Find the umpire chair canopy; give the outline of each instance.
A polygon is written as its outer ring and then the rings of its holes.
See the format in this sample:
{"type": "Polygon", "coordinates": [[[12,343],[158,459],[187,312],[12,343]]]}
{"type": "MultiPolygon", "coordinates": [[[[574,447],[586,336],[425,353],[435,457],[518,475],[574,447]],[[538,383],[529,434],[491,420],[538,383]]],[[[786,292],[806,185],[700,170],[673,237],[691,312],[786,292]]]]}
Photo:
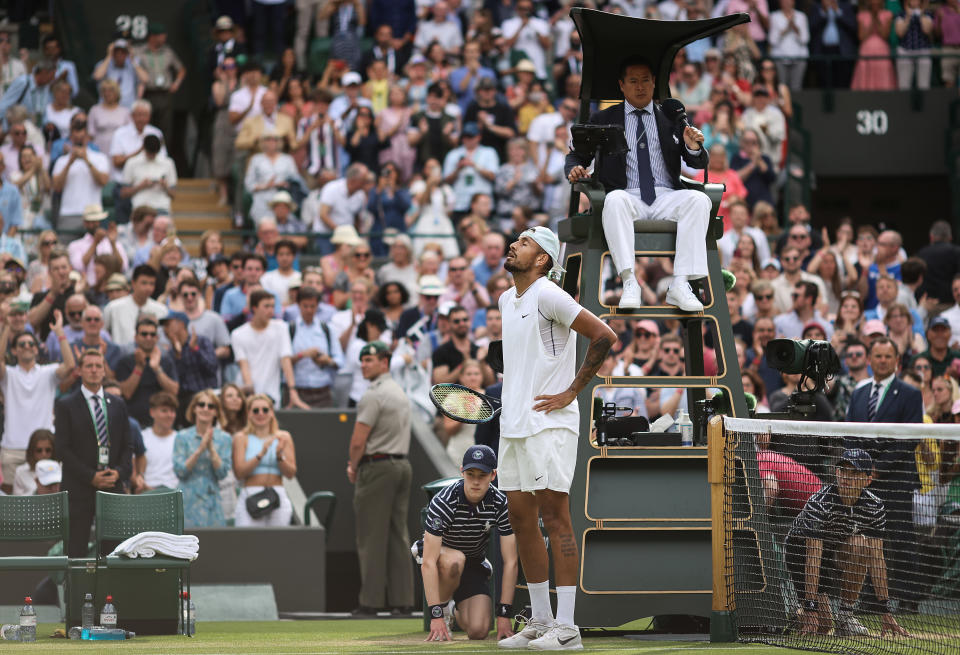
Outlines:
{"type": "Polygon", "coordinates": [[[744,12],[721,17],[694,21],[664,21],[629,17],[578,7],[571,9],[571,16],[580,34],[583,54],[580,97],[583,101],[617,99],[622,97],[619,85],[619,65],[626,56],[641,55],[653,66],[656,79],[655,99],[660,100],[669,97],[669,76],[675,54],[687,44],[719,33],[739,24],[750,22],[750,16],[744,12]]]}

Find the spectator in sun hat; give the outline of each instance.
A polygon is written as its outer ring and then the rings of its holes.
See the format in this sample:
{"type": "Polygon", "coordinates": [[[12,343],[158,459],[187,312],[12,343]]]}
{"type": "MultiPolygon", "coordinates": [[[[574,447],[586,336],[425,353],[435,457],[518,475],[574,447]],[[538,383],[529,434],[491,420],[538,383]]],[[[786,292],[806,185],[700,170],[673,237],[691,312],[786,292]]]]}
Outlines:
{"type": "Polygon", "coordinates": [[[96,255],[113,255],[119,258],[122,264],[122,270],[129,266],[126,250],[119,245],[116,225],[112,223],[105,229],[102,225],[102,221],[108,217],[109,213],[103,210],[101,204],[92,204],[85,207],[82,215],[85,234],[81,237],[71,242],[68,247],[70,262],[74,270],[84,272],[87,283],[92,286],[96,283],[96,272],[94,262],[96,255]]]}
{"type": "Polygon", "coordinates": [[[422,319],[426,318],[420,331],[424,334],[436,329],[439,316],[438,312],[439,298],[444,294],[446,290],[441,280],[436,275],[424,275],[419,280],[419,291],[420,299],[418,305],[403,312],[399,318],[398,336],[408,336],[408,331],[422,319]]]}

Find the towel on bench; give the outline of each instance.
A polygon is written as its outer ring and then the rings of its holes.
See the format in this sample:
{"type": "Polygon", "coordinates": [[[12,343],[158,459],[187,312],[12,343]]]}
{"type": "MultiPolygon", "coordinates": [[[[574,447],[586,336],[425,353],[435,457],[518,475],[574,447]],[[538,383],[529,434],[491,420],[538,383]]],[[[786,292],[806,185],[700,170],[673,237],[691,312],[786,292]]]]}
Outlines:
{"type": "Polygon", "coordinates": [[[122,556],[132,558],[151,558],[160,555],[193,561],[198,557],[199,541],[195,535],[176,535],[164,532],[148,531],[133,536],[124,541],[115,548],[110,556],[122,556]]]}

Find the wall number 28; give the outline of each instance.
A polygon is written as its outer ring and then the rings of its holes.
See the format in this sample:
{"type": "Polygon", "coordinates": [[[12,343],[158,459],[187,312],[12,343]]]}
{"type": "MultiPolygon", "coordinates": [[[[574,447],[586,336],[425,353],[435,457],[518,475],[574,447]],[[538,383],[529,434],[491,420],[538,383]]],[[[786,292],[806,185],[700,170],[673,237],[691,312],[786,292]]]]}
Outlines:
{"type": "Polygon", "coordinates": [[[115,23],[118,32],[125,33],[129,33],[131,38],[136,41],[140,41],[147,38],[148,20],[146,16],[142,15],[131,16],[127,15],[121,15],[116,17],[115,23]]]}
{"type": "Polygon", "coordinates": [[[856,114],[856,129],[859,135],[883,135],[887,133],[889,125],[889,121],[887,113],[883,110],[859,110],[856,114]]]}

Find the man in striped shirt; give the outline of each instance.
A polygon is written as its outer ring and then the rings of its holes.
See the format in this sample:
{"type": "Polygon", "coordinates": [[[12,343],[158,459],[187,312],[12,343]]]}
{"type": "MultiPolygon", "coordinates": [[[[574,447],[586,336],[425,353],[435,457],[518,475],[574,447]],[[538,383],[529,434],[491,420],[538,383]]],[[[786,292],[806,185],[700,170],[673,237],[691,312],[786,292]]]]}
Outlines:
{"type": "Polygon", "coordinates": [[[839,597],[839,614],[832,622],[836,636],[870,636],[870,631],[852,615],[868,571],[877,597],[888,609],[881,617],[881,634],[908,635],[892,616],[887,581],[887,569],[884,557],[883,538],[886,521],[886,510],[881,500],[866,488],[873,480],[874,466],[871,456],[863,449],[847,449],[842,454],[836,470],[836,483],[827,485],[811,496],[795,520],[785,540],[785,558],[800,604],[800,632],[805,633],[827,634],[831,626],[830,596],[839,597]]]}
{"type": "Polygon", "coordinates": [[[431,616],[430,633],[426,641],[451,641],[449,626],[450,605],[455,604],[455,617],[470,639],[482,640],[488,636],[492,608],[489,585],[491,565],[484,557],[491,532],[499,533],[503,572],[500,601],[496,608],[498,640],[511,636],[511,608],[518,572],[516,541],[509,521],[506,495],[491,484],[496,476],[497,458],[490,446],[474,445],[465,452],[461,469],[463,478],[439,492],[428,505],[423,539],[415,544],[412,550],[419,560],[422,552],[421,568],[425,593],[431,616]]]}

